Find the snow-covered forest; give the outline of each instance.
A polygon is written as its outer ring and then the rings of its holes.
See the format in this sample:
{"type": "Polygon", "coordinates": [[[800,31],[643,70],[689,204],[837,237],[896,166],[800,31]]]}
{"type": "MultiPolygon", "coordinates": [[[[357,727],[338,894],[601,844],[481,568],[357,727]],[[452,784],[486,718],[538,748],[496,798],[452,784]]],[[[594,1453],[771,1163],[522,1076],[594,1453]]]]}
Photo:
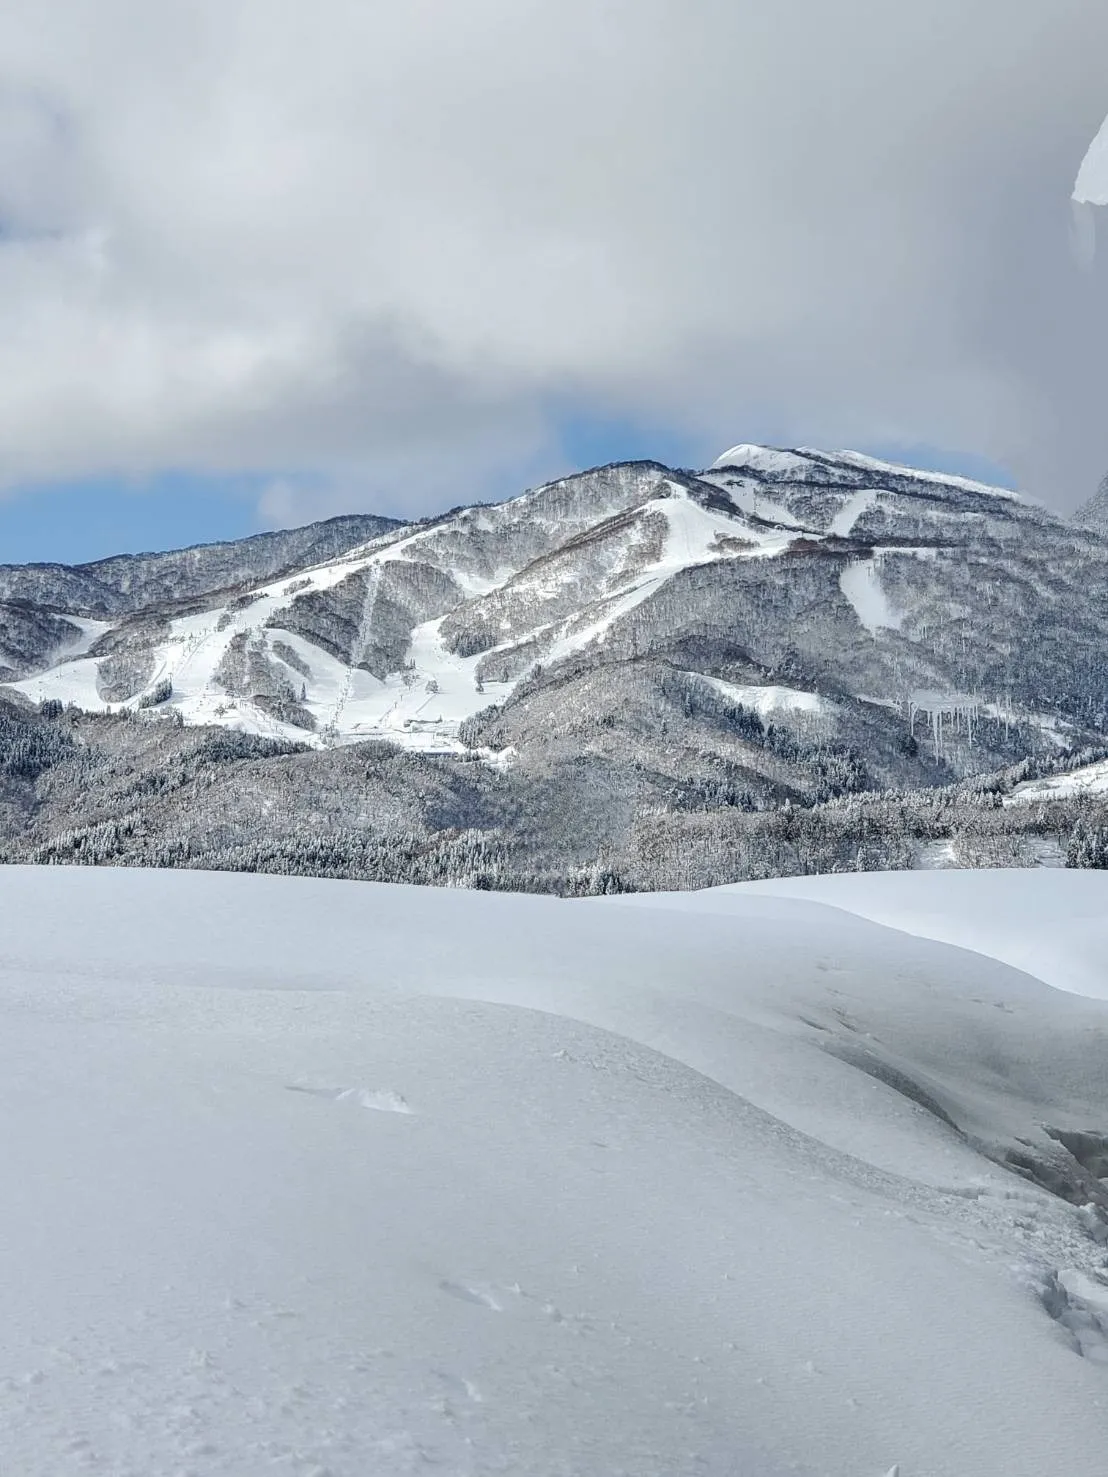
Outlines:
{"type": "MultiPolygon", "coordinates": [[[[1092,747],[1024,760],[1005,769],[929,789],[871,790],[856,788],[849,757],[825,749],[820,761],[830,794],[781,798],[751,785],[750,771],[673,746],[663,764],[627,766],[603,753],[578,754],[536,771],[404,752],[380,742],[321,751],[246,734],[69,711],[0,711],[0,858],[9,862],[182,867],[577,895],[718,885],[746,879],[853,870],[1017,866],[1103,867],[1108,859],[1108,747],[1092,747]]],[[[798,750],[790,731],[729,706],[724,719],[747,747],[776,761],[798,750]]]]}

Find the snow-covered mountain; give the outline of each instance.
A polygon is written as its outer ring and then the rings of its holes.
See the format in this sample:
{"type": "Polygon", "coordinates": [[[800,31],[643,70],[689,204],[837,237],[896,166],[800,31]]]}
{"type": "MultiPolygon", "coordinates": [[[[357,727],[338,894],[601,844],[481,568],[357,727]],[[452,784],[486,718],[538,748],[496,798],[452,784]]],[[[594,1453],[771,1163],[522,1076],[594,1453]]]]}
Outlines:
{"type": "Polygon", "coordinates": [[[852,453],[784,452],[739,445],[698,476],[647,463],[613,466],[550,484],[499,506],[466,508],[429,523],[402,528],[359,518],[180,554],[108,561],[74,570],[40,566],[0,570],[0,642],[15,692],[97,711],[130,708],[321,745],[376,738],[435,752],[519,750],[547,742],[558,727],[595,726],[625,706],[627,685],[671,708],[675,694],[689,718],[740,708],[831,742],[866,728],[924,740],[933,759],[970,769],[1011,754],[1014,727],[1028,748],[1101,731],[1108,713],[1108,541],[996,488],[884,464],[852,453]]]}
{"type": "MultiPolygon", "coordinates": [[[[146,861],[238,855],[241,864],[287,866],[324,832],[336,837],[319,863],[348,875],[382,875],[363,848],[402,834],[391,855],[421,856],[422,838],[467,835],[531,847],[514,876],[588,866],[661,885],[680,849],[670,831],[679,824],[700,882],[745,875],[727,865],[703,875],[705,857],[750,855],[754,840],[722,842],[743,816],[875,791],[922,791],[1005,769],[1016,783],[1042,778],[1077,754],[1096,764],[1108,739],[1108,532],[1061,519],[1005,490],[842,453],[737,446],[700,474],[643,462],[610,466],[556,481],[495,506],[469,506],[416,525],[357,517],[235,544],[86,566],[0,569],[0,647],[12,745],[41,757],[8,763],[13,779],[0,785],[0,834],[13,858],[63,859],[78,842],[100,861],[133,847],[146,861]],[[216,751],[268,761],[221,798],[195,766],[216,751]],[[179,726],[233,729],[262,748],[189,744],[179,726]],[[279,863],[256,850],[281,834],[279,863]]],[[[860,850],[828,841],[827,864],[849,862],[860,850]]],[[[1073,817],[1043,843],[1058,860],[1073,817]]],[[[905,865],[908,855],[884,850],[878,864],[905,865]]]]}
{"type": "Polygon", "coordinates": [[[24,867],[0,869],[0,1180],[4,1185],[0,1383],[5,1471],[21,1476],[394,1477],[419,1472],[522,1477],[1052,1477],[1097,1470],[1108,1390],[1108,1096],[1102,1064],[1108,1005],[1081,995],[1055,922],[1080,919],[1091,959],[1108,954],[1108,877],[1103,873],[825,879],[818,901],[753,889],[582,902],[269,877],[24,867]],[[987,925],[1035,934],[1059,989],[988,956],[987,925]],[[975,923],[971,951],[933,940],[975,923]],[[896,906],[897,928],[864,916],[896,906]]]}
{"type": "Polygon", "coordinates": [[[0,565],[0,676],[9,676],[79,655],[118,622],[139,613],[171,609],[182,602],[214,599],[224,592],[278,576],[305,565],[330,560],[400,525],[395,520],[372,515],[345,515],[303,528],[259,534],[242,540],[198,546],[170,552],[117,556],[77,566],[53,564],[0,565]]]}

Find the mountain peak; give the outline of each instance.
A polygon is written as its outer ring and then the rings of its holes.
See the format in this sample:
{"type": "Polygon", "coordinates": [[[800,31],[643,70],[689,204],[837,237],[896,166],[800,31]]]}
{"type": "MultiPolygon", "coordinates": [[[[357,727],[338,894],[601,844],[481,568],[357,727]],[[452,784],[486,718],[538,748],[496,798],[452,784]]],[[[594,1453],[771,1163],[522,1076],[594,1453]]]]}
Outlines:
{"type": "Polygon", "coordinates": [[[730,448],[712,463],[710,471],[744,471],[757,478],[777,482],[806,482],[814,480],[832,480],[862,485],[866,479],[883,478],[909,479],[937,486],[1018,501],[1018,494],[1011,490],[949,473],[922,469],[878,458],[852,450],[824,451],[806,447],[791,449],[743,443],[730,448]]]}

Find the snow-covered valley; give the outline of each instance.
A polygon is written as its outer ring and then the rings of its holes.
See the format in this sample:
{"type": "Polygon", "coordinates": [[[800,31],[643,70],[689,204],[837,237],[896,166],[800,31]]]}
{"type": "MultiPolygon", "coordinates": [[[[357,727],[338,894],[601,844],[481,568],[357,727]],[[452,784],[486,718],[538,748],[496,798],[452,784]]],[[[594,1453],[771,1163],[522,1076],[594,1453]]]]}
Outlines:
{"type": "Polygon", "coordinates": [[[1056,958],[1051,985],[991,958],[986,929],[964,950],[941,941],[983,905],[953,874],[912,899],[929,877],[828,879],[817,900],[756,886],[709,893],[585,901],[194,872],[25,867],[0,870],[0,1161],[5,1189],[0,1336],[0,1469],[28,1477],[110,1472],[117,1477],[357,1477],[408,1472],[851,1477],[1025,1477],[1098,1469],[1108,1414],[1108,1221],[1086,1202],[1108,1201],[1108,1008],[1087,969],[1108,955],[1108,875],[984,873],[992,913],[1049,932],[1059,916],[1085,919],[1081,959],[1056,958]],[[899,907],[897,928],[861,915],[899,907]]]}

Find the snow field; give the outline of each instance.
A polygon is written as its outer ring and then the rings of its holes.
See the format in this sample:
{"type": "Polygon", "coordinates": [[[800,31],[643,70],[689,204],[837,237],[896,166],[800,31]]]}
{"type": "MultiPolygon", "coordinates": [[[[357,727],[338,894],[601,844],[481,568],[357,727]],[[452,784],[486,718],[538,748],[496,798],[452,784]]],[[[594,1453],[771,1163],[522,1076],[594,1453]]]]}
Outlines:
{"type": "Polygon", "coordinates": [[[872,636],[882,630],[900,630],[904,619],[892,606],[885,592],[880,575],[881,560],[879,554],[867,559],[850,561],[844,568],[840,577],[840,589],[854,610],[859,622],[872,636]]]}
{"type": "Polygon", "coordinates": [[[1008,803],[1028,803],[1103,794],[1108,793],[1108,761],[1100,761],[1079,768],[1041,779],[1024,782],[1015,787],[1008,803]]]}
{"type": "MultiPolygon", "coordinates": [[[[841,1477],[1025,1477],[1085,1468],[1103,1440],[1108,1371],[1098,1366],[1104,1223],[1005,1170],[978,1149],[1048,1122],[1108,1128],[1101,1061],[1105,1006],[1061,993],[992,959],[891,929],[827,904],[751,891],[584,902],[234,875],[19,868],[0,870],[0,1166],[5,1194],[0,1390],[5,1462],[23,1477],[394,1473],[657,1474],[841,1477]]],[[[995,880],[994,900],[1016,912],[1026,898],[995,880]]],[[[1036,914],[1045,923],[1065,902],[1060,883],[1036,914]]],[[[956,878],[931,908],[958,911],[956,878]]]]}
{"type": "Polygon", "coordinates": [[[792,878],[745,884],[689,895],[689,906],[728,907],[728,898],[770,896],[805,900],[833,906],[878,923],[983,954],[1036,977],[1059,990],[1108,1001],[1108,876],[1102,872],[1064,869],[1008,870],[971,870],[792,878]]]}
{"type": "Polygon", "coordinates": [[[816,693],[775,684],[747,685],[731,683],[688,671],[687,676],[699,679],[728,700],[758,714],[764,721],[769,722],[784,715],[794,720],[832,720],[838,711],[834,702],[816,693]]]}

